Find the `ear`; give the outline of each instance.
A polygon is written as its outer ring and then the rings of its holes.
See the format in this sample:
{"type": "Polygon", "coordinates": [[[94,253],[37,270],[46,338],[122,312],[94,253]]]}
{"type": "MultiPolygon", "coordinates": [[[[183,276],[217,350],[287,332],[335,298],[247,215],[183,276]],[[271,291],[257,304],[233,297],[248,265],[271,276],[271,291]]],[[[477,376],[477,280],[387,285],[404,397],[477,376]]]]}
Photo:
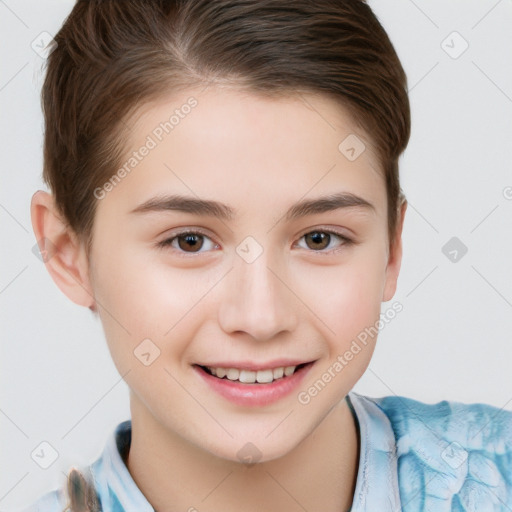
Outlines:
{"type": "Polygon", "coordinates": [[[408,204],[405,199],[402,205],[401,205],[394,244],[390,248],[387,267],[386,268],[386,282],[384,288],[382,300],[384,302],[391,300],[396,292],[397,282],[401,265],[402,257],[402,233],[405,215],[408,204]]]}
{"type": "Polygon", "coordinates": [[[89,268],[85,248],[79,241],[75,233],[63,219],[56,206],[53,196],[45,191],[39,190],[32,196],[31,207],[31,219],[32,225],[40,251],[41,258],[53,280],[64,294],[75,303],[90,308],[93,312],[97,311],[89,276],[89,268]]]}

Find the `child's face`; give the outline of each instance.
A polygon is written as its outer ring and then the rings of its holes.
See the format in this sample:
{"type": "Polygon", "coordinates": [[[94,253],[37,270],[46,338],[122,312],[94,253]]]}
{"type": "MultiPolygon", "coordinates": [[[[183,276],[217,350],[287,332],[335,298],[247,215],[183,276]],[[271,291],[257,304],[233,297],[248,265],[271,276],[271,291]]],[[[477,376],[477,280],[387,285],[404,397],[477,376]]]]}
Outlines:
{"type": "Polygon", "coordinates": [[[349,361],[344,356],[360,333],[378,322],[382,302],[393,298],[400,264],[401,246],[388,253],[386,188],[369,145],[354,161],[350,149],[343,154],[338,145],[357,130],[343,111],[327,98],[307,94],[301,99],[271,100],[230,90],[213,89],[206,92],[189,91],[147,107],[131,131],[131,149],[125,161],[138,151],[137,164],[126,167],[131,171],[98,201],[93,236],[90,275],[96,303],[115,364],[132,391],[132,413],[148,424],[174,433],[218,456],[239,461],[238,450],[251,441],[266,461],[287,453],[305,438],[354,385],[368,366],[376,339],[369,336],[349,361]],[[292,365],[314,362],[293,376],[267,384],[241,384],[207,375],[197,365],[238,367],[251,363],[261,368],[292,365]],[[232,219],[171,208],[133,212],[149,200],[177,194],[195,201],[214,201],[232,209],[232,219]],[[332,209],[288,218],[285,214],[294,203],[342,193],[355,194],[374,206],[332,209]],[[186,229],[200,234],[175,239],[165,247],[156,244],[176,236],[186,229]],[[179,108],[172,130],[156,129],[179,108]],[[180,109],[191,95],[198,101],[196,107],[180,109]],[[309,390],[320,379],[324,384],[320,391],[309,390]],[[329,231],[336,231],[355,242],[347,242],[329,231]],[[342,369],[334,363],[343,359],[342,369]]]}

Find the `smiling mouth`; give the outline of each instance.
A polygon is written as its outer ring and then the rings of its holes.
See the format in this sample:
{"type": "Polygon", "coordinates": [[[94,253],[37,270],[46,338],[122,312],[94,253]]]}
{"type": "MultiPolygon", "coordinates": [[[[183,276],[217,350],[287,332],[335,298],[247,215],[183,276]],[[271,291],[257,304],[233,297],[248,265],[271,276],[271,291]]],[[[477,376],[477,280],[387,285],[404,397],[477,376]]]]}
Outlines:
{"type": "Polygon", "coordinates": [[[255,371],[235,368],[230,368],[212,367],[197,365],[200,369],[208,374],[221,380],[228,380],[246,384],[269,384],[277,381],[286,379],[294,374],[301,369],[312,364],[313,362],[299,364],[296,366],[289,366],[255,371]]]}

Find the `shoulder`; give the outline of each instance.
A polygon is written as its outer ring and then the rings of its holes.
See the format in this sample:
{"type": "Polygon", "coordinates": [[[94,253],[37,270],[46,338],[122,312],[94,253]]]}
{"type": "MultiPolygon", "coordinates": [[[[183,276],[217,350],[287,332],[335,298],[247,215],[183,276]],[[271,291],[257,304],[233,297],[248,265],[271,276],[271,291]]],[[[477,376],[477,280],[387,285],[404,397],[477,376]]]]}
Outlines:
{"type": "Polygon", "coordinates": [[[366,398],[380,408],[388,418],[395,436],[400,492],[404,510],[444,510],[442,503],[452,503],[451,508],[445,510],[504,510],[503,507],[512,505],[512,412],[489,405],[477,403],[470,404],[448,401],[428,404],[404,397],[389,396],[381,398],[366,398]],[[497,508],[489,508],[492,504],[497,508]]]}
{"type": "Polygon", "coordinates": [[[94,462],[88,465],[80,464],[68,467],[58,488],[50,491],[42,495],[28,507],[18,512],[62,512],[67,511],[71,501],[77,502],[79,510],[87,510],[80,505],[85,499],[88,504],[95,503],[99,510],[126,510],[119,502],[119,496],[126,502],[134,501],[135,505],[132,510],[151,510],[142,494],[138,489],[126,467],[124,461],[130,446],[131,436],[131,420],[127,420],[118,424],[110,434],[102,452],[94,462]],[[72,489],[70,497],[67,489],[72,489]]]}

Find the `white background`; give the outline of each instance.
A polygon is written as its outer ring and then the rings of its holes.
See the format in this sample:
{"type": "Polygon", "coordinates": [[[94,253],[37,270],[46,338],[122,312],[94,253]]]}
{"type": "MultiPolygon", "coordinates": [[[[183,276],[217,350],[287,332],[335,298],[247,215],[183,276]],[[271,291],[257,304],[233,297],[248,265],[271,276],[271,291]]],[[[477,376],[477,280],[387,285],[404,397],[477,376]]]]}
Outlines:
{"type": "MultiPolygon", "coordinates": [[[[466,402],[483,402],[512,410],[512,199],[512,2],[508,0],[375,0],[370,3],[392,39],[408,76],[412,116],[412,138],[401,162],[402,187],[409,201],[403,236],[404,260],[395,299],[403,304],[404,310],[382,329],[371,366],[354,391],[372,396],[398,394],[431,403],[445,399],[466,402]],[[442,248],[453,236],[465,244],[469,251],[455,264],[442,253],[442,248]],[[459,58],[451,58],[442,47],[452,46],[452,52],[459,52],[462,42],[450,33],[457,31],[470,46],[459,58]]],[[[101,327],[89,311],[73,304],[59,291],[32,250],[35,240],[28,213],[31,195],[42,186],[42,118],[39,101],[43,60],[30,46],[42,31],[55,34],[74,3],[68,0],[0,1],[1,66],[0,75],[1,134],[1,167],[0,212],[1,240],[0,309],[2,318],[0,427],[2,452],[0,467],[0,512],[21,508],[52,488],[61,485],[68,466],[90,463],[98,457],[115,425],[129,417],[128,390],[111,361],[101,327]],[[42,469],[31,459],[31,452],[43,441],[49,442],[60,455],[48,469],[42,469]]],[[[391,302],[381,305],[384,313],[391,302]]]]}

